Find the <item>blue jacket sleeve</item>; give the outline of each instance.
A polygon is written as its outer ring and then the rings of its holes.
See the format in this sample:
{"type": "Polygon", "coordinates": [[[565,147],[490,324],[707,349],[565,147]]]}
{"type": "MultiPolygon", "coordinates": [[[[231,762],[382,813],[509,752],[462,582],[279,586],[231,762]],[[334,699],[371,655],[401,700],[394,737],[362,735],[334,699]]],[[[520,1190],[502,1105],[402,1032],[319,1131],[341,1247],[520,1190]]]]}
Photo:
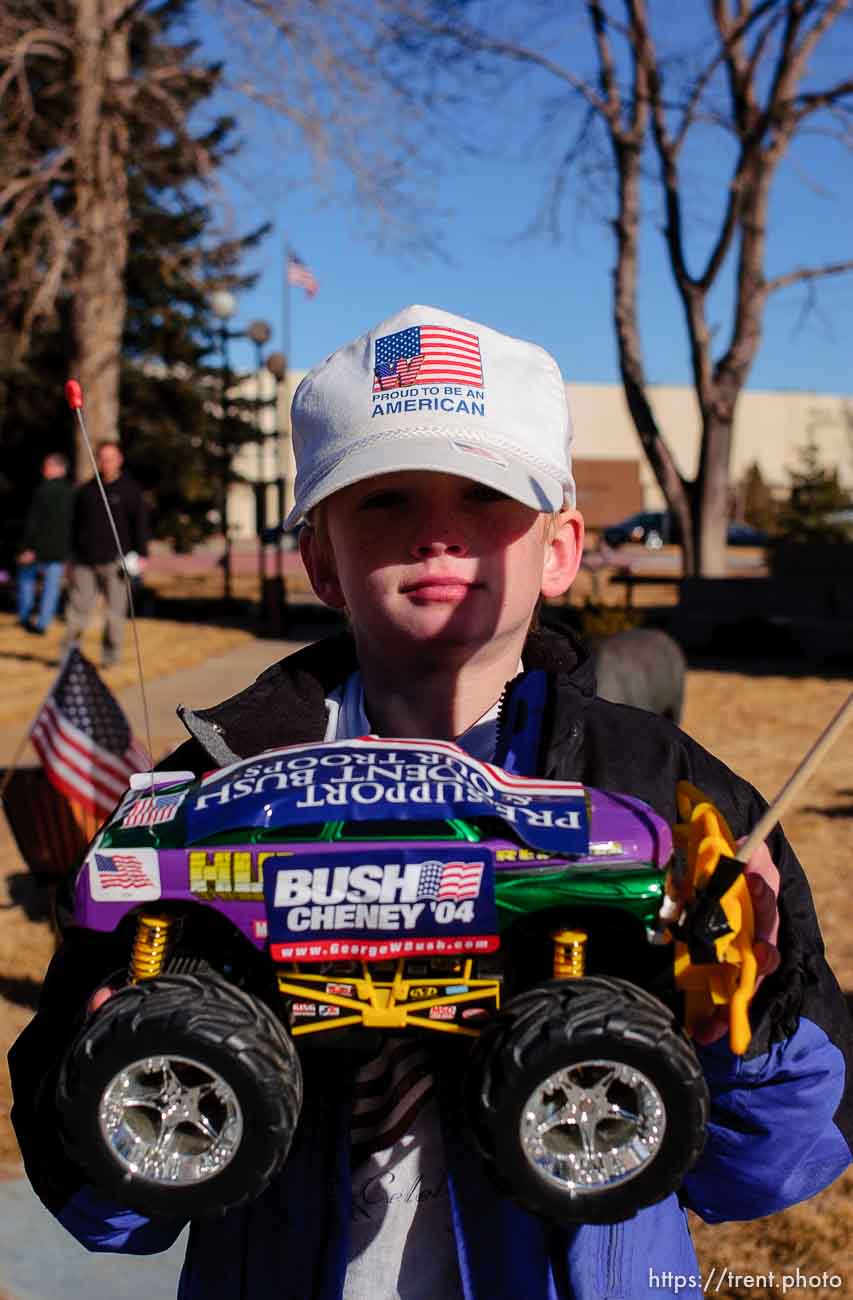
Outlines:
{"type": "MultiPolygon", "coordinates": [[[[765,980],[749,1008],[753,1040],[743,1059],[731,1055],[726,1039],[698,1049],[711,1093],[711,1118],[706,1149],[682,1188],[688,1205],[707,1221],[747,1219],[776,1213],[818,1193],[835,1180],[853,1161],[853,1029],[843,996],[828,964],[807,878],[780,826],[766,841],[780,873],[779,969],[765,980]]],[[[724,810],[732,825],[742,830],[756,823],[765,805],[756,796],[751,806],[724,810]]],[[[738,782],[738,794],[752,789],[738,782]]]]}
{"type": "Polygon", "coordinates": [[[846,1070],[843,1054],[821,1027],[802,1017],[793,1035],[756,1057],[735,1058],[724,1039],[698,1051],[713,1099],[706,1151],[683,1185],[688,1205],[708,1222],[759,1217],[780,1211],[819,1192],[837,1178],[851,1161],[851,1153],[835,1118],[844,1092],[846,1070]]]}
{"type": "Polygon", "coordinates": [[[152,1220],[99,1196],[91,1186],[83,1185],[73,1195],[66,1205],[56,1216],[63,1227],[91,1252],[111,1252],[142,1255],[155,1254],[166,1250],[173,1244],[186,1224],[180,1220],[152,1220]]]}

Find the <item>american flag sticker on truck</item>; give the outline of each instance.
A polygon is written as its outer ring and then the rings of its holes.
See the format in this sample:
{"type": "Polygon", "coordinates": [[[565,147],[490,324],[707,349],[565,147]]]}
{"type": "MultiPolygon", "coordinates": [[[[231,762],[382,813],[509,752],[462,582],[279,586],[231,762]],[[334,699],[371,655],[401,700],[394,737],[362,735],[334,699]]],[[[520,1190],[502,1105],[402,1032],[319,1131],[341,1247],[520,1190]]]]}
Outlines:
{"type": "Polygon", "coordinates": [[[131,849],[104,849],[91,852],[88,859],[90,889],[93,900],[103,902],[153,901],[161,898],[161,884],[157,850],[152,848],[135,848],[131,849]]]}

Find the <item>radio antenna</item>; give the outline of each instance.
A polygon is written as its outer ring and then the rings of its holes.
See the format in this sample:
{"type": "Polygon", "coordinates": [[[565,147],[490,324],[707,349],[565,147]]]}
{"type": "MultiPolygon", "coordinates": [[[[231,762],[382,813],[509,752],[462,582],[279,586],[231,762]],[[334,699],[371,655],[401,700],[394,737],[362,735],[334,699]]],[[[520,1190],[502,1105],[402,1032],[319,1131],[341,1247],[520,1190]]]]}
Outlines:
{"type": "MultiPolygon", "coordinates": [[[[146,740],[150,761],[154,762],[151,730],[137,622],[133,598],[131,577],[125,559],[114,518],[97,464],[83,413],[83,395],[81,386],[77,380],[69,379],[65,386],[66,399],[78,422],[111,529],[119,562],[124,579],[136,658],[146,740]]],[[[151,773],[151,787],[153,792],[155,778],[151,773]]]]}

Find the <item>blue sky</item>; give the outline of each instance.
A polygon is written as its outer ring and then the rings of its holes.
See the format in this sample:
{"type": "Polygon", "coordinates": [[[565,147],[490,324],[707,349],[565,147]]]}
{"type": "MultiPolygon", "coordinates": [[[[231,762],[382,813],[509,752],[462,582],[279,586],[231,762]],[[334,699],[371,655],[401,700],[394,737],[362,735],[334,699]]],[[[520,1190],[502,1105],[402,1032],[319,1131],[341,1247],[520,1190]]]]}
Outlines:
{"type": "MultiPolygon", "coordinates": [[[[369,219],[342,200],[324,204],[308,180],[311,162],[295,150],[282,157],[270,124],[242,109],[239,121],[248,144],[225,178],[226,206],[239,229],[267,219],[275,228],[250,264],[261,274],[256,288],[241,295],[235,327],[262,316],[274,327],[270,348],[283,348],[283,249],[286,240],[319,278],[320,292],[309,302],[300,289],[290,290],[291,365],[303,369],[409,302],[432,304],[538,342],[552,352],[569,382],[619,382],[611,313],[610,278],[615,251],[610,230],[590,217],[578,220],[571,204],[566,207],[562,240],[518,237],[534,217],[544,178],[544,157],[528,142],[535,137],[536,113],[528,97],[502,105],[515,157],[449,158],[439,178],[426,166],[418,184],[449,214],[440,227],[449,260],[408,258],[376,248],[369,219]]],[[[853,246],[853,168],[836,147],[817,135],[799,142],[779,174],[773,201],[768,273],[850,257],[853,246]]],[[[823,281],[818,290],[818,308],[802,326],[803,288],[790,289],[770,299],[762,347],[748,383],[751,388],[853,393],[853,274],[823,281]]],[[[641,316],[648,381],[677,385],[690,380],[686,337],[668,276],[660,237],[650,224],[642,248],[641,316]]],[[[688,240],[698,255],[709,235],[704,210],[714,211],[725,164],[718,145],[708,139],[691,162],[694,222],[688,240]]],[[[710,314],[724,339],[728,317],[723,287],[710,314]]],[[[249,346],[234,344],[236,364],[250,365],[249,346]]],[[[483,130],[500,134],[500,114],[490,113],[483,130]]],[[[206,19],[201,29],[211,49],[217,50],[212,28],[206,19]]]]}

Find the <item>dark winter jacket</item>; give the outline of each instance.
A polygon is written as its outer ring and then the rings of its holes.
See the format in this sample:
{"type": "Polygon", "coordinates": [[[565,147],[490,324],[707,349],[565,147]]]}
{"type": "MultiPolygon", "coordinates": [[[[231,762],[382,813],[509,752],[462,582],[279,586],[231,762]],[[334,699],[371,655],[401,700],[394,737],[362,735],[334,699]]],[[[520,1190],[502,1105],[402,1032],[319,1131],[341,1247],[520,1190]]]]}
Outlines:
{"type": "MultiPolygon", "coordinates": [[[[618,1300],[679,1295],[697,1300],[703,1295],[684,1205],[711,1221],[756,1217],[776,1212],[824,1188],[848,1166],[853,1135],[851,1027],[840,992],[827,966],[807,882],[780,830],[768,842],[781,874],[781,967],[763,984],[752,1006],[753,1041],[745,1058],[734,1058],[724,1040],[699,1051],[713,1100],[706,1150],[685,1182],[680,1198],[673,1195],[621,1224],[551,1229],[495,1193],[457,1118],[458,1071],[449,1052],[438,1053],[435,1063],[457,1253],[466,1300],[618,1300]]],[[[590,660],[569,639],[550,633],[533,633],[524,650],[525,673],[509,684],[500,709],[497,759],[511,770],[574,779],[639,796],[674,821],[676,782],[685,777],[713,797],[737,836],[755,823],[764,805],[754,790],[665,719],[595,698],[590,660]]],[[[346,1070],[325,1069],[315,1078],[309,1063],[302,1116],[285,1168],[256,1202],[215,1222],[192,1225],[179,1300],[339,1300],[346,1266],[350,1187],[349,1167],[350,1079],[346,1070]]],[[[106,938],[67,939],[51,967],[39,1012],[9,1054],[15,1098],[13,1118],[29,1175],[39,1195],[68,1229],[92,1250],[152,1253],[169,1247],[183,1225],[151,1220],[100,1199],[60,1150],[53,1099],[58,1060],[76,1026],[84,996],[127,958],[106,938]]],[[[278,745],[322,738],[325,723],[324,697],[356,667],[352,641],[344,635],[307,648],[264,672],[254,685],[215,708],[181,714],[194,737],[170,757],[168,767],[201,770],[278,745]]]]}
{"type": "MultiPolygon", "coordinates": [[[[77,564],[92,566],[112,563],[117,560],[115,541],[97,482],[93,479],[78,489],[74,504],[72,532],[72,560],[77,564]]],[[[147,511],[141,491],[136,482],[124,472],[112,482],[103,484],[114,517],[123,555],[132,552],[146,556],[149,537],[147,511]]]]}
{"type": "Polygon", "coordinates": [[[35,490],[19,545],[19,551],[31,550],[35,552],[37,562],[42,563],[64,562],[69,557],[74,489],[66,478],[44,479],[35,490]]]}

